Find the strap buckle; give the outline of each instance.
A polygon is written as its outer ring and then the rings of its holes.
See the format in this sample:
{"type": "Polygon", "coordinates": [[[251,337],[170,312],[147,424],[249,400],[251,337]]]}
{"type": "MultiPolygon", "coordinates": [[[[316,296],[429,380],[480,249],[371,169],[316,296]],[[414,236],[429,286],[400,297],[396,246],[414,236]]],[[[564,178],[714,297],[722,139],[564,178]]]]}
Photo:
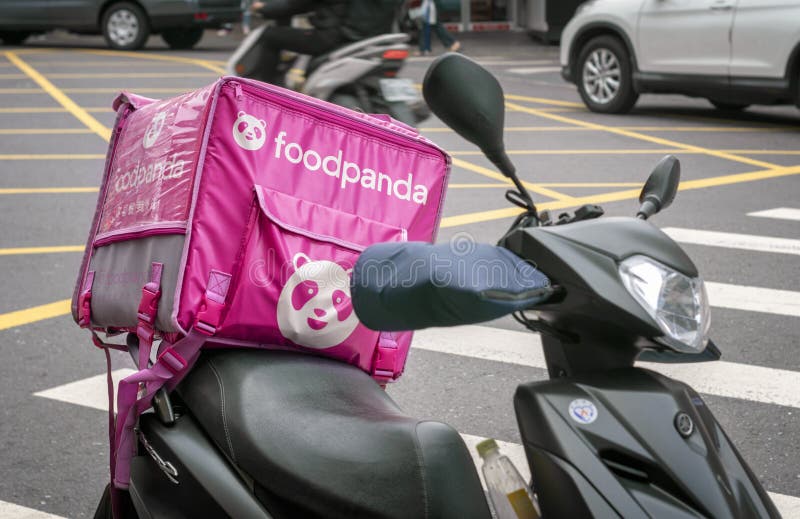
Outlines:
{"type": "Polygon", "coordinates": [[[164,366],[175,375],[184,370],[188,363],[174,348],[170,346],[157,356],[157,363],[164,366]]]}
{"type": "Polygon", "coordinates": [[[137,316],[141,326],[142,323],[152,326],[157,315],[159,301],[161,294],[160,287],[159,289],[157,284],[155,290],[150,287],[151,283],[147,283],[142,290],[142,295],[138,309],[137,316]]]}
{"type": "Polygon", "coordinates": [[[206,297],[200,309],[197,314],[194,328],[205,335],[209,336],[213,336],[220,324],[225,304],[213,300],[206,297]]]}
{"type": "Polygon", "coordinates": [[[373,378],[381,379],[383,381],[393,380],[395,377],[396,363],[399,356],[399,350],[398,345],[394,338],[385,333],[381,333],[377,349],[376,357],[373,365],[372,374],[373,378]]]}

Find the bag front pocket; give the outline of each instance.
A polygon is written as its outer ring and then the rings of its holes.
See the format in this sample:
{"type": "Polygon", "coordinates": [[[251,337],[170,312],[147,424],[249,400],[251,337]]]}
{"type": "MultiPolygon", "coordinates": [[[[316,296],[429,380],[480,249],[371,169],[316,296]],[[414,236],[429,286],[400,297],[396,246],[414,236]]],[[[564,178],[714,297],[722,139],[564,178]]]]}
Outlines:
{"type": "Polygon", "coordinates": [[[350,274],[361,251],[371,244],[384,241],[405,241],[406,234],[404,229],[320,205],[260,186],[255,186],[254,214],[240,263],[236,292],[221,334],[279,346],[299,346],[315,350],[326,350],[326,354],[357,364],[356,357],[372,353],[379,334],[360,325],[352,307],[350,296],[350,274]]]}

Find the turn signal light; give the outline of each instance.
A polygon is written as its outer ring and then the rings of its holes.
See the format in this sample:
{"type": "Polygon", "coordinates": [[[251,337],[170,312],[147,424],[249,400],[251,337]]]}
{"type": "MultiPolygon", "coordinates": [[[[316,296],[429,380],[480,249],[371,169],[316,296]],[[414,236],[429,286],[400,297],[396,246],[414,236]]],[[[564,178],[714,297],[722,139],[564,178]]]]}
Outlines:
{"type": "Polygon", "coordinates": [[[404,60],[408,57],[409,53],[407,50],[392,49],[385,51],[382,55],[383,59],[392,60],[404,60]]]}

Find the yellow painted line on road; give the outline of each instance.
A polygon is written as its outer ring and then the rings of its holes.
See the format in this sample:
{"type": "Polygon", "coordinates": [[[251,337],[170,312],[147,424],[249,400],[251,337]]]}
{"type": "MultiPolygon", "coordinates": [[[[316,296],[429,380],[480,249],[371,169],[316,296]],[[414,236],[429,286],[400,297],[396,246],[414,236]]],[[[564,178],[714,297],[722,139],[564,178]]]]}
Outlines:
{"type": "Polygon", "coordinates": [[[219,74],[224,74],[225,70],[214,61],[191,58],[187,58],[179,56],[172,56],[138,52],[115,51],[95,50],[80,50],[79,52],[102,56],[123,57],[127,57],[144,60],[167,61],[190,64],[205,68],[219,74]]]}
{"type": "MultiPolygon", "coordinates": [[[[668,154],[672,153],[691,154],[700,154],[705,152],[696,150],[672,149],[665,149],[558,149],[536,150],[506,150],[507,155],[615,155],[638,154],[668,154]]],[[[449,151],[450,156],[483,156],[483,152],[476,150],[465,150],[463,151],[449,151]]]]}
{"type": "Polygon", "coordinates": [[[39,88],[0,88],[0,94],[45,94],[45,91],[39,88]]]}
{"type": "MultiPolygon", "coordinates": [[[[467,162],[457,158],[452,158],[453,165],[457,166],[493,179],[502,181],[512,186],[512,182],[500,173],[494,171],[484,167],[467,162]]],[[[529,190],[547,197],[565,201],[572,200],[573,197],[531,183],[523,182],[523,185],[529,190]]]]}
{"type": "Polygon", "coordinates": [[[69,112],[91,130],[106,141],[110,138],[111,130],[103,125],[92,116],[85,110],[79,106],[41,74],[16,55],[15,52],[7,51],[5,56],[36,83],[69,112]]]}
{"type": "Polygon", "coordinates": [[[23,74],[13,73],[0,73],[0,79],[25,79],[28,77],[23,74]]]}
{"type": "Polygon", "coordinates": [[[105,154],[0,154],[0,160],[81,160],[102,159],[106,158],[105,154]]]}
{"type": "Polygon", "coordinates": [[[22,310],[0,314],[0,330],[3,330],[37,322],[42,320],[65,315],[71,313],[71,299],[63,300],[22,310]]]}
{"type": "Polygon", "coordinates": [[[81,134],[92,133],[92,130],[85,128],[66,128],[62,129],[56,128],[24,128],[8,129],[2,128],[0,131],[0,135],[25,135],[48,134],[81,134]]]}
{"type": "MultiPolygon", "coordinates": [[[[77,67],[121,67],[125,68],[130,67],[175,67],[175,62],[145,62],[141,60],[131,59],[110,59],[106,60],[97,60],[93,61],[87,60],[83,61],[75,60],[26,60],[31,64],[37,66],[60,66],[72,68],[77,67]]],[[[0,67],[5,66],[14,66],[11,64],[0,64],[0,67]]]]}
{"type": "MultiPolygon", "coordinates": [[[[773,127],[723,127],[717,126],[713,127],[691,126],[622,126],[614,128],[631,131],[652,131],[675,132],[769,132],[790,131],[788,132],[800,131],[800,126],[788,127],[775,126],[773,127]]],[[[504,128],[504,132],[545,132],[602,131],[600,129],[572,126],[508,126],[504,128]]],[[[453,129],[446,127],[431,127],[429,128],[420,128],[420,131],[427,133],[454,133],[453,129]]]]}
{"type": "MultiPolygon", "coordinates": [[[[554,188],[593,188],[616,187],[640,187],[644,184],[640,182],[570,182],[538,183],[534,184],[539,187],[554,188]]],[[[496,188],[508,188],[510,184],[504,183],[455,183],[453,184],[448,184],[448,189],[496,188]]],[[[1,195],[3,190],[0,190],[1,195]]]]}
{"type": "Polygon", "coordinates": [[[0,107],[0,114],[7,113],[19,113],[23,114],[42,113],[65,113],[66,109],[62,107],[0,107]]]}
{"type": "MultiPolygon", "coordinates": [[[[683,181],[678,188],[680,191],[713,187],[749,182],[800,174],[800,166],[782,168],[776,168],[745,173],[726,175],[695,180],[683,181]]],[[[539,210],[547,210],[564,209],[585,204],[597,204],[609,202],[638,199],[641,189],[632,189],[574,198],[568,202],[559,200],[537,204],[539,210]]],[[[446,228],[513,217],[519,214],[521,210],[515,207],[471,213],[442,218],[441,227],[446,228]]]]}
{"type": "Polygon", "coordinates": [[[85,246],[52,246],[50,247],[37,247],[15,248],[10,248],[0,249],[0,256],[15,255],[25,255],[48,254],[57,253],[82,252],[85,250],[85,246]]]}
{"type": "Polygon", "coordinates": [[[447,189],[469,189],[492,188],[505,188],[507,189],[511,186],[507,183],[492,184],[488,183],[457,183],[453,184],[448,184],[447,189]]]}
{"type": "Polygon", "coordinates": [[[586,109],[585,105],[581,103],[543,98],[509,94],[505,94],[505,98],[511,100],[530,102],[541,104],[557,106],[563,107],[580,108],[586,109]]]}
{"type": "Polygon", "coordinates": [[[179,94],[188,92],[193,89],[189,87],[108,87],[94,88],[96,87],[82,87],[80,88],[64,88],[61,92],[72,94],[115,94],[125,90],[139,93],[158,94],[162,93],[167,94],[179,94]]]}
{"type": "Polygon", "coordinates": [[[741,156],[726,152],[678,142],[632,131],[624,130],[610,126],[593,123],[549,113],[515,104],[511,103],[506,103],[510,107],[530,114],[568,124],[572,124],[589,128],[597,129],[638,140],[649,142],[683,150],[699,152],[708,155],[733,161],[753,165],[764,168],[772,168],[779,167],[778,165],[741,156]]]}
{"type": "Polygon", "coordinates": [[[137,73],[48,73],[46,77],[54,79],[89,79],[96,78],[100,79],[105,78],[173,78],[196,77],[218,77],[217,74],[210,72],[179,72],[175,73],[155,72],[145,72],[137,73]]]}
{"type": "Polygon", "coordinates": [[[0,195],[34,194],[61,194],[84,193],[97,193],[100,189],[96,187],[52,187],[50,188],[0,188],[0,195]]]}

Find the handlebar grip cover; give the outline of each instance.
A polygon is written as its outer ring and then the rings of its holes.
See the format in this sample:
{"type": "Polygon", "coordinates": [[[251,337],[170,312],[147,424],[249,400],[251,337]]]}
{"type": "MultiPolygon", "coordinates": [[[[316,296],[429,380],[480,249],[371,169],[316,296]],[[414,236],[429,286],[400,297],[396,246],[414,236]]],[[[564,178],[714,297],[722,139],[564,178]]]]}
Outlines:
{"type": "Polygon", "coordinates": [[[351,289],[353,306],[360,321],[370,329],[386,331],[414,330],[435,326],[453,326],[487,321],[530,307],[547,299],[553,291],[548,278],[534,267],[505,248],[484,244],[467,243],[465,247],[447,243],[434,245],[422,242],[382,243],[367,248],[360,256],[353,270],[351,289]]]}

